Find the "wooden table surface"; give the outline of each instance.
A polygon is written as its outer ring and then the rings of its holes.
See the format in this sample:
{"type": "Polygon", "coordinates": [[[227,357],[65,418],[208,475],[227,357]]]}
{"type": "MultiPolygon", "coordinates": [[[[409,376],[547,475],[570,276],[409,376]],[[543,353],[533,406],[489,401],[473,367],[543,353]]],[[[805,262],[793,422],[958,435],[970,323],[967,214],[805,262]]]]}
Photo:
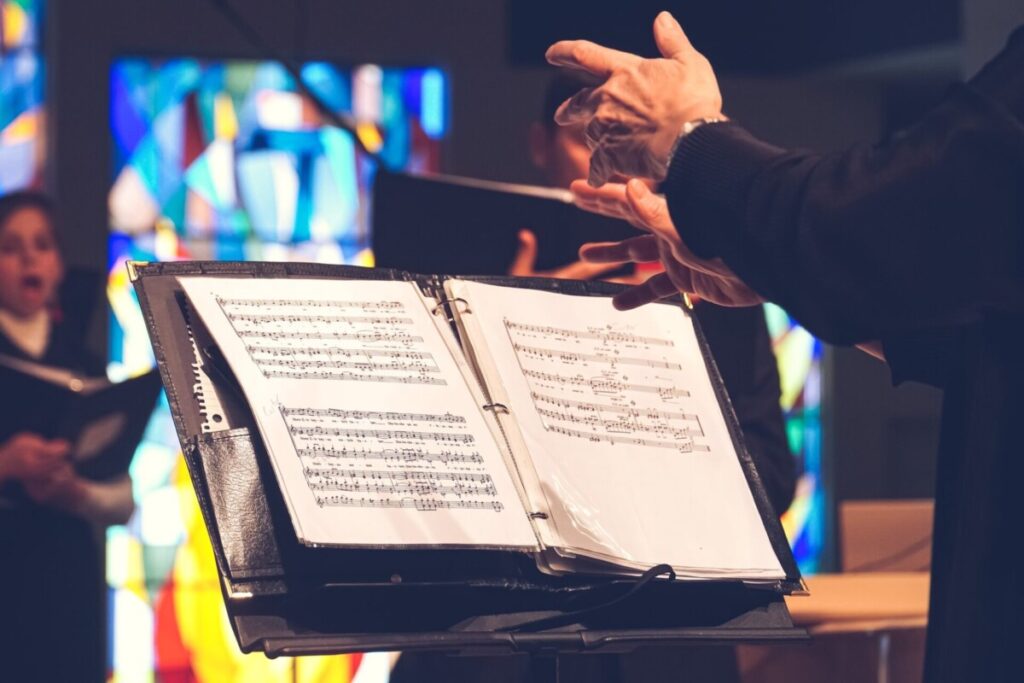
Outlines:
{"type": "Polygon", "coordinates": [[[811,595],[807,596],[790,596],[785,599],[795,624],[808,628],[814,634],[923,628],[927,622],[930,574],[926,572],[902,572],[898,573],[858,573],[822,574],[804,577],[811,595]]]}

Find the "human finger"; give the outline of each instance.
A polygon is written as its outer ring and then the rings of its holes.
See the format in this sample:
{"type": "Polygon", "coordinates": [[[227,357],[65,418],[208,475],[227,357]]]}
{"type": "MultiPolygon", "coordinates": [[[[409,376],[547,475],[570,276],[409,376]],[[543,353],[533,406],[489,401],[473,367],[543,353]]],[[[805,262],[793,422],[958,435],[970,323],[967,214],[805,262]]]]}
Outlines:
{"type": "Polygon", "coordinates": [[[629,262],[642,263],[653,262],[659,260],[659,251],[656,238],[650,235],[642,235],[617,242],[588,243],[581,246],[579,253],[581,260],[591,263],[622,263],[629,262]]]}
{"type": "Polygon", "coordinates": [[[664,239],[671,241],[681,241],[669,214],[666,199],[662,196],[655,194],[642,180],[634,178],[627,182],[625,189],[625,197],[629,207],[634,216],[650,230],[664,239]]]}
{"type": "Polygon", "coordinates": [[[553,277],[567,279],[588,280],[593,279],[601,275],[617,268],[621,264],[612,262],[588,262],[580,260],[554,270],[549,275],[553,277]]]}
{"type": "Polygon", "coordinates": [[[625,196],[625,185],[621,183],[606,183],[600,187],[593,187],[585,180],[576,180],[571,183],[570,187],[574,202],[579,208],[611,217],[627,220],[634,218],[625,196]]]}
{"type": "Polygon", "coordinates": [[[663,11],[655,18],[653,30],[655,42],[659,50],[664,57],[670,59],[677,59],[694,49],[678,21],[667,11],[663,11]]]}
{"type": "Polygon", "coordinates": [[[518,233],[518,237],[519,245],[515,256],[508,270],[509,274],[515,276],[526,276],[533,275],[537,256],[537,244],[536,237],[532,231],[524,229],[518,233]]]}
{"type": "Polygon", "coordinates": [[[678,290],[665,273],[660,273],[647,279],[644,283],[628,289],[613,297],[613,306],[619,310],[628,310],[677,294],[678,290]]]}
{"type": "Polygon", "coordinates": [[[571,125],[588,121],[594,116],[600,99],[595,88],[584,88],[563,102],[555,112],[554,121],[560,125],[571,125]]]}
{"type": "Polygon", "coordinates": [[[589,170],[589,175],[587,181],[592,187],[600,187],[606,183],[608,179],[615,173],[611,159],[607,151],[599,143],[593,150],[590,161],[589,170]]]}
{"type": "Polygon", "coordinates": [[[567,40],[557,42],[548,48],[545,54],[546,60],[553,65],[584,71],[602,79],[608,78],[615,69],[630,65],[640,60],[638,56],[599,45],[590,41],[582,40],[567,40]]]}

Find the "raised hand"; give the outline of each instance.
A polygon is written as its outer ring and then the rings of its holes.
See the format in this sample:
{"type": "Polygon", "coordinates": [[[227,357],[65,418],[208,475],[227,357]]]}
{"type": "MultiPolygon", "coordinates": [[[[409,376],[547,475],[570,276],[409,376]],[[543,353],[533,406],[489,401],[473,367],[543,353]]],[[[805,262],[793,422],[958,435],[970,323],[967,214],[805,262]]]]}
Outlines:
{"type": "Polygon", "coordinates": [[[663,58],[648,59],[604,47],[588,41],[561,41],[548,48],[546,59],[555,65],[584,71],[602,80],[601,85],[584,89],[562,104],[554,118],[561,125],[584,123],[587,143],[593,152],[590,165],[589,183],[597,188],[617,174],[661,180],[665,177],[671,153],[685,123],[702,119],[722,119],[722,98],[713,70],[707,59],[693,48],[678,22],[667,12],[661,12],[654,22],[654,39],[663,58]]]}
{"type": "Polygon", "coordinates": [[[713,303],[733,307],[757,305],[763,302],[763,298],[744,283],[719,259],[700,259],[683,243],[671,220],[664,197],[653,193],[643,181],[634,179],[625,184],[611,183],[594,189],[580,180],[572,184],[577,205],[584,209],[625,220],[650,234],[614,243],[590,243],[580,249],[581,259],[591,263],[660,262],[666,271],[615,297],[615,305],[624,310],[682,292],[695,294],[713,303]]]}

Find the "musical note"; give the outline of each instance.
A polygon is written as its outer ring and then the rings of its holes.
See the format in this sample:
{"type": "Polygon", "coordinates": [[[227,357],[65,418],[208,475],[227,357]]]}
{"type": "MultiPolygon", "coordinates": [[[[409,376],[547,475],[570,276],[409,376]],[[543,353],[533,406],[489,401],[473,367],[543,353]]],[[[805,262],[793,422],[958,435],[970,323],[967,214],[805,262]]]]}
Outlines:
{"type": "Polygon", "coordinates": [[[710,448],[705,445],[699,445],[689,441],[679,441],[671,442],[640,438],[640,437],[611,434],[604,434],[594,433],[562,426],[551,426],[547,431],[595,442],[606,442],[614,444],[625,444],[655,448],[672,449],[685,453],[694,452],[710,452],[710,448]]]}
{"type": "Polygon", "coordinates": [[[240,339],[260,373],[267,379],[328,381],[445,386],[448,381],[439,377],[440,369],[432,353],[426,349],[423,337],[401,328],[413,325],[412,318],[405,316],[405,305],[396,301],[318,300],[310,299],[215,297],[217,304],[240,339]]]}
{"type": "Polygon", "coordinates": [[[569,408],[577,408],[583,411],[596,412],[609,412],[622,414],[635,418],[646,417],[650,419],[681,420],[691,420],[699,422],[699,418],[696,414],[662,410],[654,408],[641,409],[611,404],[599,404],[555,397],[532,391],[531,396],[536,401],[569,408]]]}
{"type": "Polygon", "coordinates": [[[659,346],[674,347],[674,342],[670,340],[637,335],[613,329],[609,326],[605,328],[598,328],[592,327],[585,330],[573,330],[550,326],[526,324],[505,320],[506,329],[533,333],[541,338],[554,337],[584,340],[597,340],[603,343],[628,343],[659,346]]]}
{"type": "Polygon", "coordinates": [[[407,430],[386,430],[341,428],[316,425],[312,426],[296,426],[291,427],[292,433],[296,435],[310,435],[314,436],[323,435],[345,437],[350,439],[361,440],[372,439],[382,441],[409,441],[418,442],[457,443],[473,444],[475,440],[472,434],[457,434],[446,432],[422,432],[407,430]]]}
{"type": "Polygon", "coordinates": [[[535,548],[538,539],[523,511],[511,471],[457,357],[454,341],[442,333],[431,312],[436,302],[415,282],[344,279],[343,274],[336,278],[184,278],[182,287],[203,318],[248,400],[299,542],[310,545],[361,546],[433,546],[535,548]],[[422,513],[440,512],[424,521],[422,513]]]}
{"type": "Polygon", "coordinates": [[[341,458],[357,460],[380,460],[387,464],[405,464],[438,462],[446,466],[453,463],[460,464],[483,464],[483,457],[478,451],[462,452],[451,450],[433,451],[421,448],[403,448],[381,449],[340,447],[334,448],[314,444],[308,447],[296,449],[297,454],[302,458],[341,458]]]}
{"type": "Polygon", "coordinates": [[[466,418],[449,413],[439,414],[411,413],[331,409],[298,408],[282,407],[281,411],[286,418],[295,417],[331,418],[339,420],[352,420],[356,421],[379,420],[405,422],[428,422],[465,424],[466,418]]]}
{"type": "Polygon", "coordinates": [[[691,392],[679,388],[621,382],[599,377],[585,377],[581,375],[567,375],[524,369],[523,373],[526,377],[560,385],[568,385],[589,387],[595,394],[632,392],[649,393],[657,394],[665,400],[680,397],[688,397],[691,392]]]}
{"type": "Polygon", "coordinates": [[[674,348],[673,341],[613,325],[572,329],[568,327],[525,323],[506,318],[502,319],[513,351],[528,385],[534,408],[546,432],[588,441],[691,452],[708,452],[707,447],[695,441],[706,436],[697,412],[669,408],[679,400],[689,398],[682,363],[665,355],[674,348]],[[590,368],[589,372],[573,372],[579,368],[590,368]]]}
{"type": "MultiPolygon", "coordinates": [[[[473,434],[469,432],[466,417],[449,412],[435,413],[281,406],[279,410],[288,428],[309,489],[315,494],[342,492],[348,496],[347,507],[357,506],[366,495],[371,494],[381,501],[414,498],[445,500],[451,499],[485,501],[498,495],[494,481],[483,467],[484,461],[473,434]]],[[[469,509],[493,509],[484,506],[469,509]]]]}
{"type": "Polygon", "coordinates": [[[386,472],[328,467],[307,467],[303,469],[309,486],[315,492],[328,491],[343,491],[351,493],[374,493],[395,496],[417,495],[422,496],[453,496],[457,498],[496,496],[497,492],[492,478],[487,474],[443,473],[428,471],[390,471],[386,472]]]}
{"type": "Polygon", "coordinates": [[[356,341],[368,343],[398,343],[404,345],[423,343],[423,337],[400,331],[387,332],[379,329],[360,332],[345,332],[325,330],[304,331],[251,329],[239,330],[239,336],[243,338],[271,339],[277,341],[294,339],[318,341],[323,340],[335,340],[356,341]]]}
{"type": "Polygon", "coordinates": [[[602,354],[591,354],[569,351],[562,351],[513,343],[514,350],[522,355],[549,360],[559,361],[563,364],[606,364],[611,366],[622,365],[633,365],[651,368],[660,368],[672,370],[682,370],[682,365],[663,360],[602,354]]]}
{"type": "Polygon", "coordinates": [[[216,300],[222,307],[263,309],[268,305],[277,306],[291,306],[305,308],[323,309],[327,308],[354,309],[365,311],[394,310],[400,310],[404,308],[402,302],[392,301],[354,301],[332,300],[292,299],[249,299],[217,296],[216,300]]]}
{"type": "Polygon", "coordinates": [[[320,507],[330,506],[345,507],[390,508],[412,508],[422,512],[431,512],[443,509],[466,509],[489,510],[500,512],[504,509],[504,505],[499,501],[455,500],[408,498],[397,499],[393,498],[357,498],[341,495],[317,495],[316,500],[320,507]]]}

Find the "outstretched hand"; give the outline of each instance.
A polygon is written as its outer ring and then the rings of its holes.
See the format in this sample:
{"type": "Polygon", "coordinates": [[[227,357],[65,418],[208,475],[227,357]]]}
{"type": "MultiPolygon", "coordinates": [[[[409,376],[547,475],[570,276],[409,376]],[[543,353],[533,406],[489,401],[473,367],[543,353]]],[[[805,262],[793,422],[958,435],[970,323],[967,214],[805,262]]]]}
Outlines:
{"type": "Polygon", "coordinates": [[[665,177],[672,149],[685,123],[699,119],[722,119],[722,99],[714,72],[708,60],[694,49],[678,22],[667,12],[661,12],[654,22],[654,39],[663,58],[647,59],[582,40],[560,41],[549,48],[545,56],[551,64],[583,71],[602,80],[602,85],[584,89],[563,103],[554,118],[561,125],[584,124],[586,141],[593,153],[590,164],[589,184],[598,188],[616,174],[660,180],[665,177]]]}
{"type": "Polygon", "coordinates": [[[617,242],[584,244],[580,251],[580,258],[587,263],[602,264],[640,263],[659,261],[665,270],[639,285],[616,296],[614,302],[617,308],[628,309],[683,292],[696,295],[718,305],[734,307],[757,305],[765,300],[741,280],[719,259],[702,259],[693,254],[682,241],[671,219],[664,197],[654,193],[640,180],[634,179],[625,184],[611,183],[596,189],[581,181],[575,181],[572,186],[577,205],[586,210],[625,220],[648,234],[617,242]]]}

